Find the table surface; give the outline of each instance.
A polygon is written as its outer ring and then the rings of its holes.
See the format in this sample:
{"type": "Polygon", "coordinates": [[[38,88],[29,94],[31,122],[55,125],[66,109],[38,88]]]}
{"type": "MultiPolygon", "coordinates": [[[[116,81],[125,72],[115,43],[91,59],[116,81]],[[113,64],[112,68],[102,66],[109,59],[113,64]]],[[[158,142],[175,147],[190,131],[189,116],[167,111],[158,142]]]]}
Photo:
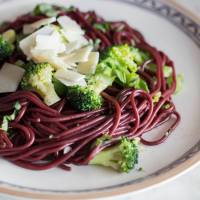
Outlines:
{"type": "MultiPolygon", "coordinates": [[[[187,199],[196,200],[200,200],[200,165],[190,171],[176,179],[167,183],[165,183],[161,185],[148,190],[129,195],[125,197],[121,197],[115,198],[113,199],[118,200],[131,200],[135,199],[140,200],[146,200],[147,196],[149,200],[170,200],[174,199],[189,200],[187,199]]],[[[200,17],[200,0],[176,0],[176,1],[189,9],[200,17]]],[[[17,200],[16,198],[12,197],[10,197],[0,194],[0,200],[17,200]]],[[[0,4],[2,2],[8,1],[6,0],[0,0],[0,4]]],[[[24,200],[21,197],[20,200],[24,200]]],[[[106,199],[108,200],[112,200],[113,198],[112,199],[106,199]]]]}

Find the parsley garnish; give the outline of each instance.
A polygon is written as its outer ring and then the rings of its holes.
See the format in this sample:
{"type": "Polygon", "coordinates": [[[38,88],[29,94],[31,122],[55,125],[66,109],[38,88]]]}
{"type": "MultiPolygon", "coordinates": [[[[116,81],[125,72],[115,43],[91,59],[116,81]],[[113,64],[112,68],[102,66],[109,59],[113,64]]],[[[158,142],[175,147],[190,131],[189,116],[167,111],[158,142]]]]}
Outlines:
{"type": "Polygon", "coordinates": [[[110,24],[108,23],[95,23],[93,26],[94,28],[101,31],[105,33],[105,32],[109,31],[110,27],[110,24]]]}
{"type": "Polygon", "coordinates": [[[10,115],[5,115],[3,118],[2,124],[0,125],[0,129],[6,132],[8,131],[8,126],[9,122],[14,120],[16,117],[16,116],[21,108],[21,106],[19,102],[17,101],[14,105],[14,112],[10,115]]]}

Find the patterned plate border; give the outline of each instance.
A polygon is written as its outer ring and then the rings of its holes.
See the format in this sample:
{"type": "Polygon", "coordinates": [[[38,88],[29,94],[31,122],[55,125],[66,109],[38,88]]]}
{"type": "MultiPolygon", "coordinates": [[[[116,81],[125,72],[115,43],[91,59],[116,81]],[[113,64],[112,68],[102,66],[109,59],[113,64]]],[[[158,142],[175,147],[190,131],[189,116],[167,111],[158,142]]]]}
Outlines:
{"type": "MultiPolygon", "coordinates": [[[[41,190],[33,188],[28,187],[24,187],[0,181],[0,185],[5,186],[5,187],[0,188],[0,192],[1,192],[13,195],[29,197],[35,198],[62,199],[81,199],[96,198],[105,196],[118,195],[116,194],[131,192],[130,189],[125,189],[120,192],[123,188],[136,185],[145,181],[149,182],[148,181],[159,176],[167,173],[194,157],[200,152],[200,140],[198,143],[178,159],[172,163],[161,169],[145,177],[136,179],[122,184],[117,184],[112,186],[106,187],[97,188],[85,190],[72,190],[68,191],[58,190],[41,190]],[[115,191],[112,190],[119,190],[115,191]]],[[[142,8],[152,12],[164,18],[172,23],[179,28],[189,36],[195,43],[200,48],[200,24],[196,23],[193,19],[186,15],[181,11],[171,6],[163,0],[109,0],[112,1],[118,1],[132,5],[142,8]]],[[[146,186],[140,187],[132,188],[134,191],[146,188],[144,187],[146,186]]],[[[165,180],[170,177],[165,176],[167,177],[162,180],[153,182],[155,184],[165,180]]],[[[199,159],[198,157],[191,165],[197,162],[199,159]]],[[[172,176],[179,174],[177,171],[174,175],[172,172],[172,176]]],[[[149,184],[145,185],[148,186],[152,186],[149,184]]]]}
{"type": "Polygon", "coordinates": [[[200,47],[200,25],[195,22],[194,20],[189,17],[185,15],[180,11],[179,11],[175,8],[169,5],[164,3],[164,1],[156,0],[115,0],[118,1],[128,3],[147,10],[152,12],[166,19],[172,23],[184,32],[200,47]]]}

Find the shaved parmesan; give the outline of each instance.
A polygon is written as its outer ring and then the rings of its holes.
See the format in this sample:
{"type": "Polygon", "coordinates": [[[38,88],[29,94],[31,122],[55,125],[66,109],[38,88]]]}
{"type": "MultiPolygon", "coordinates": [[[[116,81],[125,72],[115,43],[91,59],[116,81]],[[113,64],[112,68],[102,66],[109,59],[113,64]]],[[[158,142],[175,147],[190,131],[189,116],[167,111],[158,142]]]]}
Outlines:
{"type": "Polygon", "coordinates": [[[66,16],[62,16],[57,19],[57,20],[59,24],[63,29],[63,34],[69,42],[73,42],[78,40],[82,40],[81,39],[84,34],[84,32],[79,25],[79,24],[75,23],[77,22],[75,21],[70,18],[66,16]]]}
{"type": "Polygon", "coordinates": [[[17,66],[9,63],[5,63],[1,69],[0,72],[0,93],[13,92],[15,92],[16,91],[21,80],[23,76],[25,71],[24,69],[17,66]]]}
{"type": "Polygon", "coordinates": [[[64,30],[65,31],[71,31],[80,35],[83,35],[84,33],[84,31],[83,31],[78,23],[75,22],[77,21],[72,20],[70,17],[66,16],[62,16],[57,19],[57,20],[59,24],[64,30]]]}
{"type": "Polygon", "coordinates": [[[85,75],[83,75],[77,72],[65,69],[58,69],[55,74],[55,76],[58,80],[59,78],[61,79],[65,79],[72,82],[77,82],[81,80],[81,79],[85,79],[85,75]]]}
{"type": "Polygon", "coordinates": [[[82,35],[79,34],[79,33],[71,31],[64,31],[63,34],[66,39],[70,42],[73,42],[81,39],[82,35]]]}
{"type": "Polygon", "coordinates": [[[69,64],[70,65],[74,63],[85,62],[89,61],[88,60],[88,58],[92,50],[92,46],[89,46],[82,48],[75,51],[69,54],[65,55],[61,57],[65,63],[69,64]]]}
{"type": "Polygon", "coordinates": [[[75,82],[76,81],[70,81],[65,78],[66,79],[62,78],[57,78],[61,83],[67,86],[77,86],[75,85],[83,86],[83,87],[87,85],[86,81],[83,79],[80,80],[75,82]]]}
{"type": "Polygon", "coordinates": [[[66,44],[66,48],[65,53],[70,53],[78,49],[82,48],[82,47],[87,45],[88,43],[88,42],[82,35],[79,39],[79,40],[72,42],[66,44]]]}
{"type": "Polygon", "coordinates": [[[35,45],[35,40],[37,35],[50,35],[52,34],[54,30],[53,27],[47,26],[45,26],[24,39],[20,41],[19,45],[20,47],[20,48],[27,57],[27,59],[31,59],[32,56],[30,50],[31,52],[31,50],[35,45]]]}
{"type": "Polygon", "coordinates": [[[85,76],[80,74],[77,72],[72,71],[68,70],[58,69],[60,70],[57,70],[55,74],[54,73],[55,78],[59,80],[62,83],[67,86],[72,86],[76,85],[85,86],[87,85],[85,80],[85,76]]]}
{"type": "Polygon", "coordinates": [[[66,50],[65,45],[61,39],[61,38],[60,34],[56,31],[55,31],[50,35],[37,35],[36,38],[36,44],[35,49],[42,50],[51,50],[56,51],[54,52],[58,54],[64,52],[66,50]]]}
{"type": "Polygon", "coordinates": [[[39,63],[43,62],[47,62],[52,65],[55,69],[56,70],[62,68],[70,68],[70,66],[66,64],[63,60],[59,58],[55,52],[51,50],[44,50],[46,51],[42,50],[32,49],[31,51],[31,55],[34,62],[39,63]]]}
{"type": "Polygon", "coordinates": [[[23,33],[26,34],[30,34],[32,33],[42,26],[52,24],[50,23],[56,22],[56,18],[55,17],[51,17],[51,18],[42,19],[31,24],[25,24],[23,27],[23,33]]]}
{"type": "Polygon", "coordinates": [[[94,74],[96,70],[96,67],[99,61],[99,53],[97,52],[91,52],[88,58],[88,61],[87,62],[79,63],[77,67],[79,73],[87,75],[88,74],[94,74]]]}

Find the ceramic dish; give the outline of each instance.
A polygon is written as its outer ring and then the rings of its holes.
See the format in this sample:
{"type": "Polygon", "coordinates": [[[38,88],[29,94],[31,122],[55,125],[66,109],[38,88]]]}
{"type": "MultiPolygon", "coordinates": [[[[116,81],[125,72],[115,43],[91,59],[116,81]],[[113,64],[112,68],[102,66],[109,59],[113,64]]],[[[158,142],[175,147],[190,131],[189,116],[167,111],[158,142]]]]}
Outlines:
{"type": "MultiPolygon", "coordinates": [[[[143,147],[141,151],[140,164],[144,170],[140,172],[133,171],[129,174],[120,174],[109,170],[96,167],[74,167],[70,173],[57,169],[46,171],[31,171],[19,168],[9,163],[4,160],[0,160],[0,193],[4,193],[16,196],[44,199],[84,199],[104,197],[109,197],[136,191],[141,190],[160,183],[173,177],[179,174],[193,166],[200,160],[200,125],[199,121],[200,117],[199,107],[200,97],[200,90],[198,90],[200,69],[200,21],[191,14],[172,3],[166,3],[165,1],[143,0],[95,0],[91,1],[79,0],[52,0],[47,2],[52,3],[77,6],[83,10],[94,10],[100,15],[109,20],[125,20],[131,25],[141,31],[149,42],[160,49],[164,50],[175,62],[177,70],[185,75],[185,80],[184,89],[180,95],[175,98],[175,104],[182,117],[181,124],[172,135],[164,144],[154,147],[143,147]]],[[[1,14],[0,21],[13,18],[32,9],[40,1],[36,0],[9,1],[1,5],[0,10],[1,14]]],[[[159,131],[164,131],[158,128],[153,135],[155,138],[159,131]]]]}

